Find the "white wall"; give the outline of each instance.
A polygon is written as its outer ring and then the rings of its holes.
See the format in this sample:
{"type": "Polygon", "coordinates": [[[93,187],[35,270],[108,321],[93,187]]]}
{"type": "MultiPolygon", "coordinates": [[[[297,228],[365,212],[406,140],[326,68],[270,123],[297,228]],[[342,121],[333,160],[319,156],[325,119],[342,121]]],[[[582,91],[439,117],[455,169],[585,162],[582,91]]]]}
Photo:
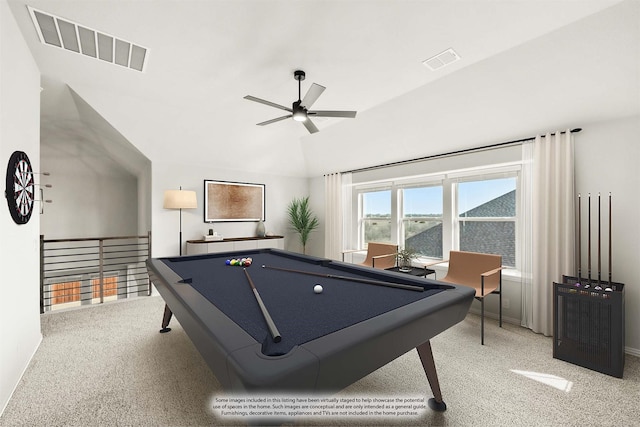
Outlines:
{"type": "Polygon", "coordinates": [[[126,173],[116,174],[102,174],[95,168],[95,164],[89,165],[75,157],[48,156],[43,153],[41,160],[42,169],[52,174],[42,179],[52,184],[53,188],[45,189],[45,197],[52,200],[52,204],[46,204],[41,219],[41,232],[46,239],[92,237],[129,236],[138,234],[138,185],[136,177],[126,173]]]}
{"type": "MultiPolygon", "coordinates": [[[[304,137],[302,146],[310,176],[351,169],[457,150],[525,137],[554,130],[585,126],[597,120],[609,120],[638,113],[638,84],[640,41],[640,1],[626,1],[514,48],[468,66],[382,104],[358,113],[357,119],[341,121],[315,134],[304,137]]],[[[466,52],[459,52],[464,60],[466,52]]]]}
{"type": "MultiPolygon", "coordinates": [[[[37,210],[26,225],[18,225],[13,222],[3,196],[0,208],[0,302],[0,410],[1,414],[41,340],[39,309],[39,230],[40,220],[37,210]]],[[[35,171],[40,171],[39,150],[39,87],[40,75],[6,1],[0,0],[0,162],[4,179],[9,158],[15,150],[26,152],[35,171]]]]}
{"type": "Polygon", "coordinates": [[[44,76],[41,80],[41,144],[40,148],[42,169],[50,173],[43,181],[54,187],[44,189],[46,198],[54,202],[46,205],[41,219],[41,233],[47,238],[64,238],[144,235],[150,230],[148,206],[150,163],[141,153],[78,94],[66,85],[44,76]]]}
{"type": "Polygon", "coordinates": [[[285,236],[285,249],[298,252],[303,250],[288,225],[287,207],[292,198],[307,196],[309,191],[307,179],[263,174],[249,171],[217,169],[213,163],[211,167],[204,167],[200,164],[192,164],[186,161],[177,161],[171,163],[153,162],[152,167],[151,209],[152,215],[152,252],[154,257],[178,255],[179,249],[179,211],[163,209],[163,196],[165,190],[182,188],[184,190],[196,191],[198,205],[197,209],[182,210],[183,254],[187,253],[185,241],[199,239],[211,228],[224,237],[243,237],[256,236],[257,222],[205,223],[203,217],[203,206],[204,200],[203,191],[205,179],[266,184],[266,231],[285,236]]]}
{"type": "MultiPolygon", "coordinates": [[[[626,347],[629,352],[640,356],[640,266],[638,255],[640,251],[640,221],[638,217],[640,210],[640,169],[637,164],[640,159],[640,147],[638,143],[640,132],[640,115],[599,123],[583,124],[583,131],[576,136],[575,154],[576,170],[576,191],[587,197],[590,192],[592,196],[592,276],[597,277],[597,232],[596,199],[599,191],[602,197],[602,277],[608,277],[608,222],[608,193],[612,192],[612,271],[613,281],[625,283],[626,347]]],[[[582,265],[583,277],[587,271],[586,211],[586,199],[583,203],[583,225],[582,265]]]]}
{"type": "Polygon", "coordinates": [[[142,169],[140,171],[137,178],[138,192],[138,230],[139,236],[151,231],[151,201],[152,197],[151,190],[151,179],[152,181],[151,172],[152,174],[151,164],[149,163],[142,169]]]}
{"type": "Polygon", "coordinates": [[[324,177],[317,178],[309,179],[309,204],[313,212],[318,218],[320,226],[315,231],[311,233],[307,245],[307,254],[320,257],[325,257],[325,250],[324,246],[325,242],[325,225],[326,221],[325,204],[325,188],[324,177]]]}

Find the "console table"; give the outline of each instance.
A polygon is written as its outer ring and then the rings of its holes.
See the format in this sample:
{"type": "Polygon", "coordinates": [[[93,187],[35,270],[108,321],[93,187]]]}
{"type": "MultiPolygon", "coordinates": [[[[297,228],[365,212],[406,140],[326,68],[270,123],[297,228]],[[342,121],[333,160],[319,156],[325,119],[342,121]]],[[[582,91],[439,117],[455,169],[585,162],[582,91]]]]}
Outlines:
{"type": "Polygon", "coordinates": [[[187,240],[186,255],[192,255],[233,251],[257,249],[267,248],[284,249],[284,236],[266,236],[264,237],[251,237],[225,238],[221,240],[187,240]]]}

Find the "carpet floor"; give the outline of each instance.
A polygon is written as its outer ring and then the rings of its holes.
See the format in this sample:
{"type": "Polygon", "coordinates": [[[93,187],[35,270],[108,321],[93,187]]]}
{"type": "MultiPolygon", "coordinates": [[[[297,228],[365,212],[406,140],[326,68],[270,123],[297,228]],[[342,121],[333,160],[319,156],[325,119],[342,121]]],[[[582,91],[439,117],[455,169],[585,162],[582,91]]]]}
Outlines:
{"type": "MultiPolygon", "coordinates": [[[[214,397],[225,395],[220,385],[176,320],[172,320],[172,333],[158,334],[164,305],[161,297],[145,297],[129,301],[109,303],[96,307],[46,314],[41,317],[43,340],[0,419],[0,426],[171,426],[244,425],[246,420],[221,417],[211,409],[214,397]]],[[[470,313],[465,320],[431,340],[443,396],[448,409],[441,413],[426,409],[417,416],[400,418],[396,417],[296,418],[293,425],[304,425],[505,426],[640,426],[640,359],[627,354],[623,380],[552,358],[552,340],[515,325],[506,324],[501,329],[493,319],[486,322],[485,347],[479,343],[479,317],[470,313]]],[[[411,351],[338,393],[337,397],[362,396],[381,397],[408,396],[428,399],[432,396],[416,351],[411,351]]]]}

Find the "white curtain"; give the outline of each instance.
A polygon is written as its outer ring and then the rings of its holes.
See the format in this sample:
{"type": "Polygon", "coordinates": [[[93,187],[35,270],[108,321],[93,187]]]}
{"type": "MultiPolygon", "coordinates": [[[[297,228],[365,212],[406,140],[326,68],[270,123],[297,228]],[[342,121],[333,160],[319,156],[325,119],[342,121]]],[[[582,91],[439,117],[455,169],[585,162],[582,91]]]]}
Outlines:
{"type": "Polygon", "coordinates": [[[533,261],[533,223],[532,219],[533,209],[533,157],[534,139],[522,144],[522,164],[520,188],[520,200],[522,223],[521,237],[519,249],[521,256],[521,281],[522,285],[521,326],[531,328],[533,323],[532,302],[532,283],[533,261]]]}
{"type": "Polygon", "coordinates": [[[334,173],[325,175],[325,257],[337,260],[342,260],[343,241],[345,233],[345,227],[347,227],[351,217],[346,215],[346,209],[349,205],[346,201],[351,177],[351,173],[334,173]],[[347,221],[343,220],[347,217],[347,221]]]}
{"type": "MultiPolygon", "coordinates": [[[[574,274],[575,236],[575,201],[573,137],[568,129],[565,133],[548,134],[536,137],[531,146],[523,148],[524,154],[530,156],[529,171],[530,181],[523,179],[523,185],[528,185],[530,198],[524,203],[525,214],[524,237],[530,239],[529,245],[524,247],[523,280],[523,297],[522,324],[536,332],[549,336],[553,334],[553,282],[560,282],[563,274],[574,274]]],[[[525,176],[527,171],[527,163],[525,157],[525,176]]]]}

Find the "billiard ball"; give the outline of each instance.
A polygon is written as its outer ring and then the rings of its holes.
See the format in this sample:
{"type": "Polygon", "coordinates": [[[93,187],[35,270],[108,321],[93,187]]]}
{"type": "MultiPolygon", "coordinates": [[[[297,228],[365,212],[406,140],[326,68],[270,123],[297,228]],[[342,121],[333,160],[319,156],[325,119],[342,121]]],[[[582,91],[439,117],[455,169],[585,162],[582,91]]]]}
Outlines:
{"type": "Polygon", "coordinates": [[[314,287],[314,292],[317,294],[319,294],[323,292],[323,287],[321,285],[317,284],[314,287]]]}

